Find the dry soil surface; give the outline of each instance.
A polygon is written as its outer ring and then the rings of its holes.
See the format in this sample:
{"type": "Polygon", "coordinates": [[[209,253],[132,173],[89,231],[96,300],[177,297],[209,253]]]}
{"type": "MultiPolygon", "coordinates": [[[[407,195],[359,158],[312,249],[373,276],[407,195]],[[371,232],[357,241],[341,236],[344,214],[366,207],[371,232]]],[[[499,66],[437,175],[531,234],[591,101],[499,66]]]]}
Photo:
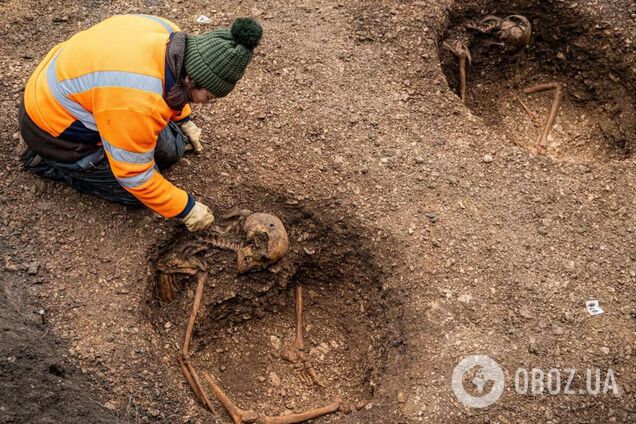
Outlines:
{"type": "MultiPolygon", "coordinates": [[[[158,302],[152,266],[168,251],[194,238],[179,223],[165,220],[146,210],[131,209],[82,195],[57,183],[41,180],[20,169],[16,109],[27,78],[50,47],[114,13],[147,13],[167,17],[191,32],[202,32],[246,14],[261,20],[266,34],[244,78],[230,96],[194,110],[194,119],[204,130],[205,153],[186,157],[166,177],[213,207],[217,215],[238,206],[278,214],[290,231],[291,252],[274,270],[238,276],[229,252],[209,252],[209,281],[193,339],[193,364],[211,373],[240,406],[275,415],[322,405],[338,397],[367,405],[353,414],[335,413],[314,422],[387,423],[572,423],[636,421],[636,171],[634,120],[636,7],[632,1],[390,1],[118,1],[81,0],[76,2],[0,0],[0,24],[3,28],[0,135],[0,422],[108,422],[229,423],[221,407],[216,418],[199,405],[181,373],[177,359],[194,294],[194,281],[184,279],[174,303],[158,302]],[[454,61],[439,45],[468,19],[491,14],[526,13],[536,30],[528,50],[505,58],[495,49],[475,48],[475,69],[469,70],[469,97],[466,106],[457,98],[454,61]],[[465,357],[480,354],[494,358],[504,371],[505,385],[501,399],[485,409],[468,408],[454,396],[451,384],[452,369],[465,357]],[[545,157],[530,153],[541,124],[531,121],[515,99],[523,87],[554,79],[565,85],[566,96],[545,157]],[[294,339],[292,287],[305,286],[307,352],[325,388],[309,387],[299,382],[296,368],[280,359],[280,351],[294,339]],[[577,394],[518,394],[513,383],[517,368],[549,370],[577,369],[572,385],[577,394]],[[588,367],[613,372],[619,392],[594,395],[583,392],[588,367]],[[605,314],[591,317],[584,305],[597,298],[605,314]],[[211,17],[211,25],[194,21],[201,14],[211,17]]],[[[530,108],[543,120],[550,95],[527,98],[530,108]]]]}

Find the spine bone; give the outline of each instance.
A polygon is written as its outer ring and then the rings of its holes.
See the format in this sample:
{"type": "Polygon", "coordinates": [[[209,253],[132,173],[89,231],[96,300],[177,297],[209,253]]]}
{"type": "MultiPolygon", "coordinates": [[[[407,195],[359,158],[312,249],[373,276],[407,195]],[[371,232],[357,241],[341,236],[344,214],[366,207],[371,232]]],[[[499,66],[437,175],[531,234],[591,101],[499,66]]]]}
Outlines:
{"type": "Polygon", "coordinates": [[[209,244],[215,247],[223,250],[227,250],[232,251],[237,253],[241,246],[237,243],[222,237],[212,237],[207,240],[209,244]]]}

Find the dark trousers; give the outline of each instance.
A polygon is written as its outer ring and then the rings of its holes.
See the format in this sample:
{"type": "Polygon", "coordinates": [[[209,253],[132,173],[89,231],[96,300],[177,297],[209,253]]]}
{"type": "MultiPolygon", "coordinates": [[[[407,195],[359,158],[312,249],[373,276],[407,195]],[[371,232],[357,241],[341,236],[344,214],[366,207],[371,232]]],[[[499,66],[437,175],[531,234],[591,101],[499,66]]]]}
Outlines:
{"type": "MultiPolygon", "coordinates": [[[[39,156],[29,148],[22,157],[25,168],[37,175],[62,182],[83,193],[97,196],[110,201],[131,205],[137,205],[141,204],[136,198],[122,187],[116,179],[111,170],[103,148],[100,148],[75,162],[68,163],[45,159],[39,156]]],[[[154,157],[156,165],[160,170],[168,168],[177,162],[184,155],[186,143],[185,137],[179,127],[171,121],[158,136],[154,157]]]]}

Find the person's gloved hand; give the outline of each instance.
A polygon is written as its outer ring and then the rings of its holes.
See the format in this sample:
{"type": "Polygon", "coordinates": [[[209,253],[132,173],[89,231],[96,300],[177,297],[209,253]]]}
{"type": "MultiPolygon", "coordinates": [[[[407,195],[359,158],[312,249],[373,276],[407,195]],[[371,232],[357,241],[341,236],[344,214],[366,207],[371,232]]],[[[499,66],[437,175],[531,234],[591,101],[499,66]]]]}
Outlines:
{"type": "Polygon", "coordinates": [[[181,125],[181,129],[188,138],[194,149],[196,153],[200,153],[204,150],[200,140],[202,131],[191,119],[181,125]]]}
{"type": "Polygon", "coordinates": [[[202,230],[206,228],[214,222],[214,217],[212,213],[209,208],[205,205],[197,201],[191,211],[182,220],[186,226],[189,231],[193,232],[202,230]]]}

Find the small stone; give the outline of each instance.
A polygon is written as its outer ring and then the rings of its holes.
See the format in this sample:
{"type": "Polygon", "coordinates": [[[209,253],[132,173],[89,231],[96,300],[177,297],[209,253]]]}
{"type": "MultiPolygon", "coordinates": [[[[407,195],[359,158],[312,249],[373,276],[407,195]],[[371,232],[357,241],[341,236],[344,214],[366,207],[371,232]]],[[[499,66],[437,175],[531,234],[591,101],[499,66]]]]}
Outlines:
{"type": "Polygon", "coordinates": [[[117,407],[114,402],[110,401],[108,401],[104,404],[104,408],[105,407],[110,410],[114,410],[113,411],[117,409],[117,407]]]}
{"type": "Polygon", "coordinates": [[[385,164],[387,164],[389,160],[387,157],[384,157],[380,159],[380,163],[385,164]]]}
{"type": "Polygon", "coordinates": [[[156,409],[152,408],[149,408],[148,410],[149,414],[153,417],[159,417],[160,415],[160,411],[156,409]]]}
{"type": "Polygon", "coordinates": [[[608,355],[610,353],[610,349],[609,348],[604,346],[603,348],[602,346],[600,350],[605,354],[608,355]]]}
{"type": "Polygon", "coordinates": [[[28,275],[33,275],[31,276],[37,275],[39,269],[39,265],[40,266],[38,262],[33,262],[28,265],[27,272],[28,275]]]}
{"type": "Polygon", "coordinates": [[[438,220],[438,218],[436,214],[432,212],[429,212],[425,213],[425,215],[429,220],[432,223],[436,223],[438,220]]]}
{"type": "Polygon", "coordinates": [[[18,271],[18,266],[13,263],[8,260],[10,259],[5,259],[5,264],[4,268],[5,270],[10,272],[14,272],[18,271]]]}
{"type": "Polygon", "coordinates": [[[493,162],[494,159],[492,155],[488,154],[487,154],[483,156],[483,162],[488,163],[493,162]]]}
{"type": "Polygon", "coordinates": [[[164,323],[164,327],[166,330],[171,328],[172,324],[172,323],[168,321],[164,323]]]}
{"type": "Polygon", "coordinates": [[[463,294],[458,297],[459,302],[467,304],[468,302],[469,304],[472,299],[472,296],[469,294],[463,294]]]}
{"type": "Polygon", "coordinates": [[[262,376],[259,376],[257,379],[258,381],[262,383],[266,381],[266,378],[262,376]]]}
{"type": "Polygon", "coordinates": [[[415,158],[415,163],[418,164],[423,164],[425,162],[424,158],[418,156],[418,157],[415,158]]]}
{"type": "Polygon", "coordinates": [[[280,386],[281,382],[281,380],[279,376],[274,372],[272,370],[269,375],[269,381],[272,386],[276,387],[280,386]]]}
{"type": "Polygon", "coordinates": [[[527,305],[523,305],[519,310],[519,314],[523,317],[527,319],[533,318],[532,317],[532,313],[527,305]]]}
{"type": "Polygon", "coordinates": [[[228,368],[224,365],[221,365],[219,368],[220,371],[223,372],[228,368]]]}
{"type": "Polygon", "coordinates": [[[528,352],[534,354],[539,354],[540,352],[539,346],[538,345],[535,339],[530,339],[530,341],[528,347],[528,352]]]}
{"type": "Polygon", "coordinates": [[[405,392],[399,392],[397,396],[398,401],[401,403],[405,403],[406,402],[408,397],[403,393],[405,392]]]}
{"type": "Polygon", "coordinates": [[[564,334],[564,330],[563,328],[559,326],[555,326],[553,329],[554,334],[559,335],[560,335],[564,334]]]}
{"type": "Polygon", "coordinates": [[[270,335],[270,342],[273,348],[277,351],[281,349],[281,342],[280,338],[274,335],[270,335]]]}

